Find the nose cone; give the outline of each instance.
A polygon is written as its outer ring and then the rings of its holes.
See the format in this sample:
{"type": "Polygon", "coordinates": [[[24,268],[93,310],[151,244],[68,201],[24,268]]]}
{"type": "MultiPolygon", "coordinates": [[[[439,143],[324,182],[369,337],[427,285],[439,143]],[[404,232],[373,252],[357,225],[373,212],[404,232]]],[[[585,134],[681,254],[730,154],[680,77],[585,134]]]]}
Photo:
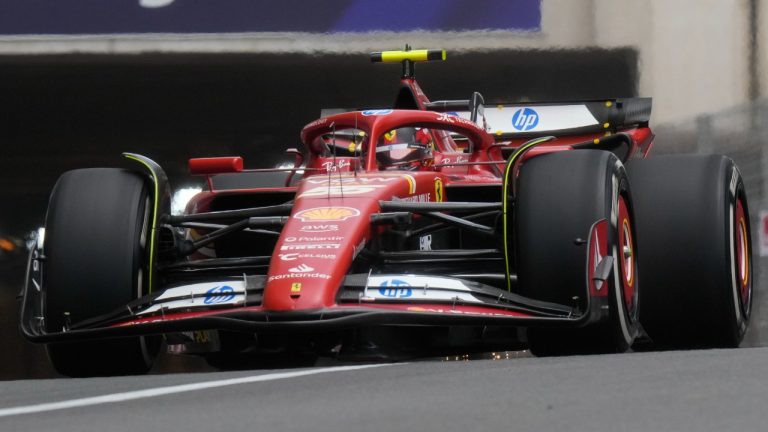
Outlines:
{"type": "Polygon", "coordinates": [[[328,308],[336,304],[338,292],[354,259],[363,248],[371,234],[370,215],[380,211],[379,201],[395,199],[433,201],[437,184],[434,173],[377,172],[328,176],[318,175],[304,179],[298,189],[293,211],[278,240],[271,260],[264,295],[263,305],[265,309],[279,311],[328,308]]]}
{"type": "Polygon", "coordinates": [[[369,214],[378,211],[378,201],[370,198],[341,199],[327,205],[317,200],[303,200],[297,204],[277,243],[270,265],[263,305],[266,309],[282,311],[288,310],[325,308],[333,305],[339,288],[355,256],[364,246],[369,233],[369,214]]]}

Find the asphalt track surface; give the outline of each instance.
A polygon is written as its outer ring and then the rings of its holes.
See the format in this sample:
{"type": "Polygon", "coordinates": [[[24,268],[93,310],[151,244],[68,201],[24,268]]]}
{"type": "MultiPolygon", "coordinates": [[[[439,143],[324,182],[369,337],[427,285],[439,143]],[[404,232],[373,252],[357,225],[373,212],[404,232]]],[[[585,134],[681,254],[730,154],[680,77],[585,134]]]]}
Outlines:
{"type": "Polygon", "coordinates": [[[388,365],[324,365],[316,368],[160,375],[136,377],[10,381],[0,383],[0,431],[226,431],[461,431],[466,430],[555,431],[763,431],[768,419],[768,348],[741,349],[549,358],[517,358],[506,360],[447,361],[432,360],[388,365]]]}

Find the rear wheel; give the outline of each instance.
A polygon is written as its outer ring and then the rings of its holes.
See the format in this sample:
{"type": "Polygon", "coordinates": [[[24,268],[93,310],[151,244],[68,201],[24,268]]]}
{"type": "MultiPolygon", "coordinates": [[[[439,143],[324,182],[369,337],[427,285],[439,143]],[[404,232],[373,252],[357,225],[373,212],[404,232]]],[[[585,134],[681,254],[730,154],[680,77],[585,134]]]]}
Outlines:
{"type": "MultiPolygon", "coordinates": [[[[59,179],[51,195],[46,223],[44,299],[45,326],[48,332],[59,332],[82,321],[110,312],[145,294],[147,280],[148,242],[151,235],[149,222],[152,206],[144,179],[137,174],[119,169],[83,169],[67,172],[59,179]]],[[[151,366],[157,350],[157,338],[134,337],[90,342],[52,343],[47,346],[49,357],[55,369],[62,374],[70,376],[124,375],[145,373],[151,366]]]]}
{"type": "Polygon", "coordinates": [[[750,241],[750,227],[746,194],[740,172],[730,158],[717,155],[673,155],[635,161],[627,167],[634,186],[639,241],[644,254],[643,268],[644,286],[642,297],[642,324],[657,349],[733,347],[738,346],[743,338],[750,319],[754,278],[750,241]]]}
{"type": "MultiPolygon", "coordinates": [[[[567,305],[576,305],[584,312],[589,274],[587,242],[592,226],[601,219],[607,221],[607,256],[612,256],[612,267],[602,292],[598,292],[608,313],[601,321],[583,328],[532,328],[527,332],[529,347],[532,353],[538,356],[620,352],[626,351],[637,334],[637,303],[638,295],[637,252],[633,219],[633,209],[628,180],[622,163],[612,153],[594,150],[576,150],[536,157],[523,165],[519,179],[519,191],[515,209],[516,261],[520,294],[531,298],[567,305]]],[[[598,257],[589,262],[595,265],[605,257],[598,257]]]]}

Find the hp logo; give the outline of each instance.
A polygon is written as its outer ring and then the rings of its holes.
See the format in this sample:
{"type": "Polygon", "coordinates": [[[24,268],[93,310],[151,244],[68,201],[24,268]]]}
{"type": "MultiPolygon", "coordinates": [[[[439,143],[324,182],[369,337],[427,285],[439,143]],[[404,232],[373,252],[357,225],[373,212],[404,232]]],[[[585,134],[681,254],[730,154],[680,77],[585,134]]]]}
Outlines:
{"type": "Polygon", "coordinates": [[[539,119],[538,113],[534,110],[530,108],[521,108],[515,112],[512,118],[512,124],[515,129],[519,131],[528,131],[534,129],[538,125],[539,119]]]}
{"type": "Polygon", "coordinates": [[[401,280],[394,279],[390,280],[387,280],[381,283],[378,291],[382,295],[386,297],[393,298],[407,298],[412,296],[412,290],[407,282],[401,280]]]}
{"type": "Polygon", "coordinates": [[[233,288],[229,286],[226,285],[222,286],[217,286],[210,289],[206,292],[204,300],[204,304],[210,305],[215,304],[219,304],[229,302],[235,298],[235,293],[233,288]]]}

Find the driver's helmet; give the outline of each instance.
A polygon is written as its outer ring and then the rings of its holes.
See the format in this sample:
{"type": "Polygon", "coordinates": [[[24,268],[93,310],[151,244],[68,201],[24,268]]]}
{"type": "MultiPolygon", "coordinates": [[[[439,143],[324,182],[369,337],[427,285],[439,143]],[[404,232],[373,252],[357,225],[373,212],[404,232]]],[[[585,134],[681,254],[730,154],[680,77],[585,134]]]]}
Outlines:
{"type": "Polygon", "coordinates": [[[404,169],[418,166],[424,161],[429,160],[433,157],[431,136],[428,130],[423,128],[407,127],[392,130],[384,134],[381,138],[376,148],[376,155],[378,163],[380,167],[400,167],[404,169]]]}

